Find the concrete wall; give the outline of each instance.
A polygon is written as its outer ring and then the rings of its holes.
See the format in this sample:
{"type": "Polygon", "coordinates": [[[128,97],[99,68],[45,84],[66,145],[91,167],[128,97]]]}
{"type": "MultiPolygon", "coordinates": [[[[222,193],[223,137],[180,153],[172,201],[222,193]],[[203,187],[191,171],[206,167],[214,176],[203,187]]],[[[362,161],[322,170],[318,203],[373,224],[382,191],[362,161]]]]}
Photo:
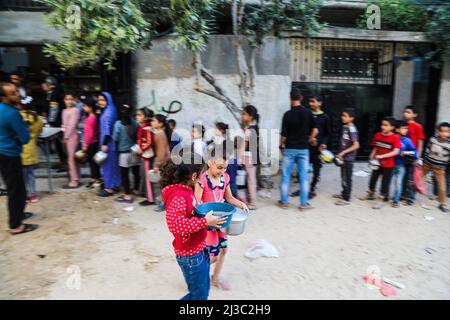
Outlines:
{"type": "Polygon", "coordinates": [[[396,68],[395,75],[394,83],[393,116],[401,119],[404,107],[412,104],[414,84],[414,61],[397,61],[395,68],[396,68]]]}
{"type": "MultiPolygon", "coordinates": [[[[187,50],[180,48],[174,48],[170,43],[172,38],[166,38],[155,41],[151,50],[145,51],[141,50],[134,57],[134,70],[136,81],[136,95],[137,107],[151,104],[154,95],[157,106],[167,106],[174,100],[180,101],[183,106],[182,111],[169,117],[176,119],[179,128],[190,128],[194,121],[202,121],[206,125],[212,127],[214,122],[219,121],[229,123],[231,128],[239,128],[238,124],[231,116],[228,110],[217,100],[194,90],[195,78],[192,66],[192,56],[187,50]]],[[[261,127],[279,129],[283,112],[289,109],[289,95],[291,84],[290,75],[290,50],[289,41],[269,38],[257,58],[256,98],[255,103],[261,114],[261,127]]],[[[219,82],[238,104],[240,103],[238,87],[238,79],[236,75],[236,63],[234,49],[231,36],[214,36],[210,39],[208,48],[202,56],[205,65],[216,75],[219,82]]]]}
{"type": "Polygon", "coordinates": [[[439,107],[438,106],[437,122],[450,121],[450,60],[445,65],[442,73],[442,77],[440,90],[439,107]]]}

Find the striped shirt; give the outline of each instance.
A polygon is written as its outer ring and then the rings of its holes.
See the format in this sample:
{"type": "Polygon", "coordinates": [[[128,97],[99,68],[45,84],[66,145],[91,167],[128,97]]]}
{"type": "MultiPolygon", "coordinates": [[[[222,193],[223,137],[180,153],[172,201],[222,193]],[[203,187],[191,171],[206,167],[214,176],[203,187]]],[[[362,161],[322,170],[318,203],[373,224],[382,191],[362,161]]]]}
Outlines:
{"type": "Polygon", "coordinates": [[[450,140],[444,141],[437,137],[433,135],[429,140],[425,153],[424,159],[426,163],[434,167],[446,168],[448,166],[450,159],[450,140]]]}

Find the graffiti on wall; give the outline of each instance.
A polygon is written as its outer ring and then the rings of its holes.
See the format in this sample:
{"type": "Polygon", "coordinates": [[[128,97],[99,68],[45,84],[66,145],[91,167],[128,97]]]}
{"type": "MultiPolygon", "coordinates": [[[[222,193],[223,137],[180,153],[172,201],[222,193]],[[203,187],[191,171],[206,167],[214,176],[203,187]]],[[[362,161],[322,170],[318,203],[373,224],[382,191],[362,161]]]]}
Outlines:
{"type": "Polygon", "coordinates": [[[151,109],[156,113],[164,113],[167,115],[166,116],[170,114],[175,114],[181,111],[183,107],[183,105],[180,101],[176,100],[174,100],[170,102],[168,107],[162,106],[157,104],[156,95],[155,90],[151,89],[151,103],[140,108],[147,108],[151,109]]]}

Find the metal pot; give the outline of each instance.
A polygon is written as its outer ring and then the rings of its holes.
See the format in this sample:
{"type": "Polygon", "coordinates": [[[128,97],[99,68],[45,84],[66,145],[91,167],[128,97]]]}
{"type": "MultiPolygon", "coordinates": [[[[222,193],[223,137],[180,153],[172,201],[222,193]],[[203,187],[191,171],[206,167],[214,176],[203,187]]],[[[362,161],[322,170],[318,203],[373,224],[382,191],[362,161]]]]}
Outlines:
{"type": "Polygon", "coordinates": [[[99,165],[103,164],[107,159],[108,158],[108,154],[102,151],[98,151],[95,155],[94,157],[94,161],[99,165]]]}
{"type": "Polygon", "coordinates": [[[131,149],[132,153],[136,155],[139,155],[141,151],[140,146],[137,144],[136,144],[132,146],[131,149]]]}
{"type": "Polygon", "coordinates": [[[333,161],[335,165],[340,167],[344,164],[344,160],[338,157],[334,157],[334,160],[333,161]]]}
{"type": "Polygon", "coordinates": [[[248,213],[240,209],[236,208],[236,210],[233,215],[231,221],[231,223],[226,227],[219,229],[223,232],[227,234],[232,236],[236,236],[241,234],[244,232],[245,228],[246,222],[248,219],[248,213]]]}
{"type": "Polygon", "coordinates": [[[150,182],[154,183],[158,183],[159,182],[161,178],[160,171],[155,172],[153,169],[152,169],[147,172],[147,176],[150,182]]]}
{"type": "Polygon", "coordinates": [[[246,171],[244,170],[238,170],[237,173],[236,180],[236,184],[239,186],[245,186],[246,184],[246,171]]]}
{"type": "Polygon", "coordinates": [[[380,161],[375,159],[371,160],[369,160],[369,166],[371,170],[378,170],[380,166],[380,161]]]}
{"type": "Polygon", "coordinates": [[[83,163],[86,161],[87,157],[87,153],[83,150],[79,150],[74,154],[75,158],[78,162],[83,163]]]}

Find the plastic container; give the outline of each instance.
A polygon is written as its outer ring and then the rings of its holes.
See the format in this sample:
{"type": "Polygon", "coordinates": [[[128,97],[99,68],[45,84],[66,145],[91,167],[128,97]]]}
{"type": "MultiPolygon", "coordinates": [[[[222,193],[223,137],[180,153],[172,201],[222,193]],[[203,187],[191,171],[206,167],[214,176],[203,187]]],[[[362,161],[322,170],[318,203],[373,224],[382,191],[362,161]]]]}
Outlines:
{"type": "Polygon", "coordinates": [[[204,203],[197,206],[195,210],[199,216],[204,217],[209,211],[213,211],[213,215],[218,216],[227,216],[227,219],[225,223],[221,225],[221,228],[225,228],[225,227],[229,226],[232,220],[232,217],[236,210],[237,209],[233,206],[227,203],[221,202],[207,202],[209,203],[204,203]]]}

